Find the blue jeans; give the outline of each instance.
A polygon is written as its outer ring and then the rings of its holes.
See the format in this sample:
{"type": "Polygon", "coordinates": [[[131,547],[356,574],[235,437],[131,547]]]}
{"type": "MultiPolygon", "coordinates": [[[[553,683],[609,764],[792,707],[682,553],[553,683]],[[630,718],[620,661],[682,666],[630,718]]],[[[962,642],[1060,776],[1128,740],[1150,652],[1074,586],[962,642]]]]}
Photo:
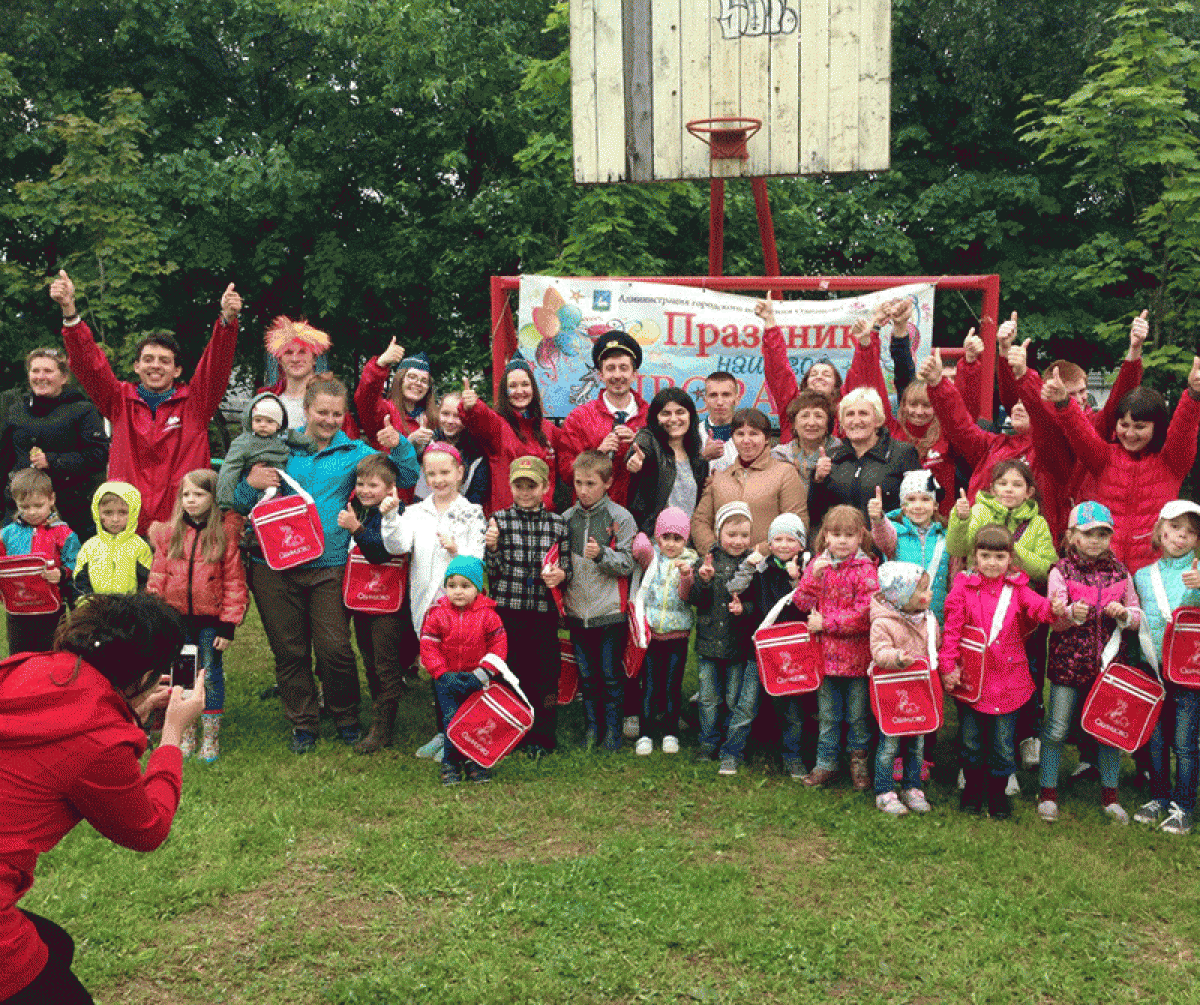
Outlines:
{"type": "MultiPolygon", "coordinates": [[[[1197,781],[1197,770],[1200,753],[1198,746],[1200,739],[1200,691],[1168,684],[1168,700],[1173,706],[1175,723],[1171,746],[1176,756],[1176,780],[1172,795],[1173,801],[1186,812],[1193,813],[1196,803],[1197,781]]],[[[1155,735],[1159,736],[1160,730],[1156,726],[1155,735]]],[[[1164,762],[1166,753],[1164,748],[1162,755],[1164,762]]]]}
{"type": "MultiPolygon", "coordinates": [[[[1079,688],[1052,683],[1046,708],[1041,740],[1040,784],[1042,788],[1056,788],[1060,767],[1062,746],[1071,727],[1075,711],[1080,699],[1079,688]]],[[[1117,748],[1098,743],[1097,763],[1103,787],[1114,788],[1119,784],[1121,753],[1117,748]]]]}
{"type": "MultiPolygon", "coordinates": [[[[434,680],[434,687],[444,726],[448,725],[465,699],[475,692],[482,689],[482,684],[473,672],[466,671],[459,672],[446,672],[434,680]]],[[[443,754],[443,763],[452,764],[462,764],[468,759],[450,742],[445,742],[443,754]]]]}
{"type": "Polygon", "coordinates": [[[870,741],[868,721],[869,697],[867,677],[846,677],[826,676],[818,690],[818,706],[820,726],[817,750],[817,769],[836,770],[840,748],[841,727],[843,722],[849,723],[848,749],[852,752],[865,752],[870,741]]]}
{"type": "Polygon", "coordinates": [[[595,734],[597,741],[604,739],[609,746],[619,746],[621,738],[621,719],[624,684],[624,673],[622,662],[627,631],[626,623],[590,628],[571,627],[570,636],[576,656],[587,730],[595,734]]]}
{"type": "Polygon", "coordinates": [[[700,750],[708,752],[715,751],[720,743],[720,757],[741,760],[752,722],[757,711],[759,691],[758,669],[756,661],[727,660],[698,657],[699,685],[700,750]],[[724,742],[721,744],[721,724],[718,717],[723,700],[729,713],[724,742]]]}
{"type": "Polygon", "coordinates": [[[678,736],[681,700],[682,679],[687,660],[688,638],[651,640],[644,663],[645,685],[643,698],[641,731],[643,735],[659,741],[666,735],[678,736]]]}
{"type": "Polygon", "coordinates": [[[805,716],[801,701],[810,695],[789,695],[771,698],[781,733],[783,761],[787,767],[802,761],[803,728],[805,716]]]}
{"type": "MultiPolygon", "coordinates": [[[[186,642],[197,647],[199,665],[205,672],[205,713],[223,712],[225,693],[225,682],[223,668],[223,653],[212,646],[217,634],[214,627],[202,627],[197,630],[193,624],[186,624],[186,642]]],[[[185,618],[185,623],[190,620],[185,618]]]]}
{"type": "Polygon", "coordinates": [[[978,712],[969,704],[957,702],[962,737],[964,766],[968,768],[989,768],[992,776],[1006,778],[1015,772],[1015,729],[1018,712],[995,715],[978,712]]]}
{"type": "Polygon", "coordinates": [[[881,733],[875,758],[874,789],[876,796],[894,790],[893,770],[896,757],[903,756],[903,775],[901,785],[901,789],[920,789],[924,757],[924,735],[904,737],[890,737],[881,733]]]}

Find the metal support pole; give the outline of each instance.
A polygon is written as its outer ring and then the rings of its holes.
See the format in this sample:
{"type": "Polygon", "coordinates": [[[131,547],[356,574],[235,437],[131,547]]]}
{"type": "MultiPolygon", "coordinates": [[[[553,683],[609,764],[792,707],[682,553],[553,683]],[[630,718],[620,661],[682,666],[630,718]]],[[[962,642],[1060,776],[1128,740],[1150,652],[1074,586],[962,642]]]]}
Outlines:
{"type": "Polygon", "coordinates": [[[761,242],[763,251],[765,270],[764,274],[769,277],[781,275],[776,242],[765,177],[754,177],[751,181],[761,242]]]}
{"type": "Polygon", "coordinates": [[[710,181],[710,232],[709,255],[709,276],[721,276],[723,272],[723,236],[725,190],[723,178],[713,177],[710,181]]]}

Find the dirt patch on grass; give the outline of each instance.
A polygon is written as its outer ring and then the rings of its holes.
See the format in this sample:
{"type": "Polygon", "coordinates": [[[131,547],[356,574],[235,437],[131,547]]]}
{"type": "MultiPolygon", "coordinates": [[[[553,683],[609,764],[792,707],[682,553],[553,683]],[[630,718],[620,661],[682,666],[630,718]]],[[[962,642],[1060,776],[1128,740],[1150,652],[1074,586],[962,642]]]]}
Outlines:
{"type": "Polygon", "coordinates": [[[1163,967],[1171,971],[1176,971],[1186,968],[1191,969],[1195,967],[1196,959],[1195,950],[1191,944],[1180,939],[1164,925],[1149,924],[1140,927],[1138,933],[1141,937],[1141,944],[1136,957],[1141,962],[1146,962],[1163,967]]]}
{"type": "Polygon", "coordinates": [[[571,831],[560,834],[544,834],[528,839],[516,836],[484,835],[449,842],[444,849],[447,856],[458,865],[466,867],[486,864],[498,861],[521,861],[536,864],[544,864],[586,856],[596,852],[596,843],[581,839],[577,832],[571,831]]]}

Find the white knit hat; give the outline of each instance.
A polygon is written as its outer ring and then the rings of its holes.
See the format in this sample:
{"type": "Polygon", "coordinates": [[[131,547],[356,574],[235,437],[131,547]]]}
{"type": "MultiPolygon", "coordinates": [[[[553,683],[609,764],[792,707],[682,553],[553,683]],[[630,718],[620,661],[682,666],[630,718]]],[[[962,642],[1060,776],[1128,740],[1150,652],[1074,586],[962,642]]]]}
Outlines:
{"type": "Polygon", "coordinates": [[[279,401],[273,398],[264,398],[253,405],[251,412],[251,418],[262,416],[271,419],[278,425],[282,426],[284,422],[284,411],[279,401]]]}
{"type": "Polygon", "coordinates": [[[724,505],[717,511],[714,525],[715,531],[719,533],[723,524],[732,517],[739,516],[752,521],[752,515],[749,506],[743,501],[734,501],[724,505]]]}

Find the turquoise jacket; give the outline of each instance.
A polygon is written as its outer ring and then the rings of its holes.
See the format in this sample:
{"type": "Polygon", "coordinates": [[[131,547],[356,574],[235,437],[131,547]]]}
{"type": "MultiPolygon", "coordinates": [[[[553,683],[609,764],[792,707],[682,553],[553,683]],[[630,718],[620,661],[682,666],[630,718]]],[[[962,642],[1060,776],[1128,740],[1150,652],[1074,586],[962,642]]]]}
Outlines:
{"type": "MultiPolygon", "coordinates": [[[[946,540],[946,529],[938,520],[934,519],[923,534],[899,508],[885,514],[896,534],[896,546],[894,560],[913,563],[927,569],[932,561],[938,542],[946,540]]],[[[944,545],[937,568],[931,576],[932,600],[930,607],[940,623],[942,621],[945,601],[948,590],[948,574],[950,558],[949,548],[944,545]]]]}
{"type": "MultiPolygon", "coordinates": [[[[327,447],[312,453],[293,449],[284,470],[313,496],[325,540],[325,546],[322,556],[298,568],[319,568],[342,567],[347,563],[350,533],[338,525],[337,515],[346,505],[355,486],[357,463],[377,452],[364,441],[350,439],[342,430],[338,430],[327,447]]],[[[409,441],[404,437],[388,456],[399,469],[398,484],[399,488],[410,488],[416,484],[419,468],[414,449],[409,441]]],[[[243,479],[237,484],[234,494],[234,508],[247,516],[262,496],[243,479]]],[[[287,495],[292,491],[285,484],[280,491],[287,495]]]]}
{"type": "Polygon", "coordinates": [[[1152,658],[1143,652],[1143,657],[1156,666],[1160,665],[1165,628],[1170,620],[1170,612],[1162,612],[1159,607],[1152,581],[1151,569],[1155,567],[1159,569],[1167,599],[1173,611],[1181,606],[1200,606],[1200,590],[1189,589],[1183,585],[1182,574],[1191,569],[1194,553],[1188,552],[1178,558],[1162,557],[1155,565],[1141,568],[1134,575],[1134,585],[1138,595],[1142,611],[1143,623],[1149,632],[1155,650],[1152,658]]]}

